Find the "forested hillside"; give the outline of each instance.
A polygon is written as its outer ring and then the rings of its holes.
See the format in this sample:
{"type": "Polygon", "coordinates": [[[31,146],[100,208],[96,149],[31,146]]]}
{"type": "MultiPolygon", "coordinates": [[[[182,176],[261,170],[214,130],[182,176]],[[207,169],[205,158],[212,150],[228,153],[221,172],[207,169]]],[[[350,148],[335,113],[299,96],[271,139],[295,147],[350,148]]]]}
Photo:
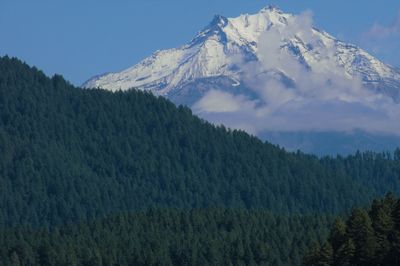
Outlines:
{"type": "Polygon", "coordinates": [[[315,244],[304,259],[302,264],[307,266],[320,265],[384,265],[391,266],[400,265],[400,200],[389,193],[384,199],[374,200],[370,208],[366,209],[355,208],[349,217],[345,220],[341,218],[336,219],[330,231],[329,237],[323,245],[315,244]]]}
{"type": "Polygon", "coordinates": [[[0,65],[0,265],[101,265],[154,264],[162,260],[169,264],[218,264],[224,262],[252,264],[259,263],[298,265],[311,240],[325,238],[332,214],[345,213],[355,206],[366,206],[372,199],[389,191],[400,192],[400,149],[393,154],[365,152],[346,157],[320,158],[300,153],[291,153],[242,132],[212,125],[194,116],[188,108],[176,106],[167,100],[142,91],[112,92],[100,90],[84,90],[73,86],[58,75],[48,78],[40,71],[14,58],[1,57],[0,65]]]}
{"type": "Polygon", "coordinates": [[[193,116],[188,108],[175,106],[167,100],[139,91],[113,93],[101,90],[83,90],[72,86],[59,75],[49,79],[41,72],[15,59],[5,57],[0,59],[0,196],[0,226],[27,225],[42,226],[83,221],[122,211],[142,210],[151,207],[195,208],[218,207],[254,209],[265,209],[278,213],[332,213],[346,210],[356,205],[367,204],[370,199],[387,191],[399,191],[399,155],[394,159],[388,154],[378,154],[368,153],[337,159],[326,158],[322,159],[298,153],[292,154],[241,132],[213,126],[193,116]]]}
{"type": "Polygon", "coordinates": [[[6,265],[257,265],[299,265],[312,239],[323,239],[327,234],[331,218],[326,216],[279,216],[263,211],[230,210],[214,209],[185,211],[173,209],[164,209],[114,216],[107,219],[80,225],[56,227],[50,230],[37,230],[21,229],[0,231],[0,260],[6,265]]]}

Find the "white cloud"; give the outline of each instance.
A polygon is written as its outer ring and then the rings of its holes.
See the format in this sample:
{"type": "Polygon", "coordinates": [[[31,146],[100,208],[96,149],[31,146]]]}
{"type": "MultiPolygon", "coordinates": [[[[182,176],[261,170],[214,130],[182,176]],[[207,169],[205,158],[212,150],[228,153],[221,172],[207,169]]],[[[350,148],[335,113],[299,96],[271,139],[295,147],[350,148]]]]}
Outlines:
{"type": "Polygon", "coordinates": [[[255,101],[249,94],[235,95],[231,93],[212,90],[193,106],[194,111],[204,118],[217,123],[222,123],[230,127],[243,129],[254,134],[267,130],[280,131],[350,131],[356,129],[360,129],[376,133],[383,133],[400,134],[400,105],[390,98],[364,88],[361,79],[357,77],[348,77],[344,69],[331,61],[328,56],[320,59],[323,67],[310,71],[309,67],[303,64],[287,49],[282,49],[282,45],[288,40],[298,37],[310,44],[323,50],[320,54],[331,55],[336,51],[328,45],[318,46],[318,41],[312,29],[312,12],[306,12],[289,20],[285,29],[273,28],[262,34],[259,40],[258,46],[260,62],[247,62],[238,58],[234,58],[232,63],[240,64],[245,73],[243,74],[245,83],[252,93],[258,95],[255,101]],[[282,73],[294,80],[293,84],[282,78],[282,73]]]}
{"type": "Polygon", "coordinates": [[[387,26],[385,26],[379,23],[376,23],[369,29],[360,36],[359,41],[363,47],[382,59],[389,63],[394,65],[398,65],[400,61],[400,57],[398,52],[400,48],[400,9],[396,16],[391,24],[387,26]]]}
{"type": "Polygon", "coordinates": [[[245,108],[254,108],[254,103],[248,100],[243,96],[236,96],[229,93],[216,90],[210,90],[204,97],[194,104],[193,109],[198,113],[206,112],[227,113],[236,112],[242,110],[245,108]]]}
{"type": "Polygon", "coordinates": [[[384,26],[378,23],[376,23],[365,33],[365,37],[372,39],[383,39],[394,36],[400,36],[400,10],[391,25],[387,26],[384,26]]]}

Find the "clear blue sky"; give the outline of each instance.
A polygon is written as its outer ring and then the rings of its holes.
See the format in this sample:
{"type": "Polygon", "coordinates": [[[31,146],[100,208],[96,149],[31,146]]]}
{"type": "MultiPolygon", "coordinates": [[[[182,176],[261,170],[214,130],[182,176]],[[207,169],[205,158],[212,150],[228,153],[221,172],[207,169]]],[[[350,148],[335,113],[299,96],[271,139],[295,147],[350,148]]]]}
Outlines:
{"type": "Polygon", "coordinates": [[[253,0],[134,0],[130,1],[116,0],[37,0],[0,0],[0,56],[5,54],[18,57],[30,64],[42,69],[48,74],[60,73],[77,86],[93,75],[111,71],[118,71],[133,65],[156,50],[175,47],[188,42],[200,30],[209,23],[215,14],[219,14],[230,17],[237,16],[242,13],[252,13],[269,4],[276,5],[286,12],[295,13],[310,10],[314,12],[314,24],[345,41],[357,44],[386,62],[400,67],[400,0],[394,0],[307,0],[297,1],[273,0],[269,1],[253,0]],[[374,31],[370,30],[374,24],[379,24],[374,31]]]}

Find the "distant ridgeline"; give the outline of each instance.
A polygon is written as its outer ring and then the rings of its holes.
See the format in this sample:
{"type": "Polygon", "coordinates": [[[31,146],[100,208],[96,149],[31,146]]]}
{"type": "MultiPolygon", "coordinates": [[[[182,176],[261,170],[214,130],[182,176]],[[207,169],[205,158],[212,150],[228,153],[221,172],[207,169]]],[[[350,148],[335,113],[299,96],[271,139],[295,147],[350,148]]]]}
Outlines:
{"type": "MultiPolygon", "coordinates": [[[[173,219],[165,224],[155,224],[156,230],[178,233],[175,227],[195,226],[194,217],[188,224],[178,219],[174,225],[175,216],[188,218],[192,210],[211,226],[202,229],[224,235],[236,230],[233,225],[238,218],[239,227],[246,226],[261,215],[263,220],[275,215],[282,217],[285,224],[295,220],[298,225],[316,235],[324,236],[325,215],[343,213],[355,206],[365,206],[375,197],[383,195],[388,191],[400,192],[400,149],[394,155],[368,152],[346,157],[320,158],[299,153],[291,153],[242,132],[214,126],[194,116],[188,108],[176,106],[167,100],[141,91],[111,92],[100,90],[82,90],[71,85],[58,75],[50,79],[41,72],[15,59],[4,57],[0,60],[0,200],[1,255],[14,262],[23,260],[38,252],[45,258],[67,246],[55,245],[55,250],[46,246],[71,234],[85,234],[87,250],[92,247],[89,241],[102,241],[116,230],[122,235],[125,229],[118,230],[119,222],[118,214],[128,213],[121,223],[131,224],[139,214],[142,225],[133,225],[133,231],[150,230],[144,221],[153,217],[145,214],[149,208],[160,209],[160,219],[173,219]],[[232,219],[232,224],[220,224],[221,216],[214,209],[227,211],[227,220],[232,219]],[[295,216],[321,215],[306,222],[295,216]],[[309,226],[315,219],[324,220],[320,226],[309,226]],[[175,229],[163,228],[169,224],[175,229]],[[169,209],[177,210],[170,215],[169,209]],[[46,233],[34,232],[45,229],[46,233]],[[92,229],[100,232],[85,232],[92,229]],[[67,224],[73,227],[62,227],[67,224]]],[[[298,264],[301,257],[300,251],[306,248],[311,238],[305,237],[290,243],[296,249],[288,255],[278,251],[278,240],[271,242],[270,235],[274,230],[287,229],[275,232],[278,236],[291,238],[296,226],[288,227],[271,224],[255,227],[258,231],[245,235],[238,233],[231,237],[252,243],[253,238],[267,239],[278,264],[298,264]],[[265,235],[257,236],[261,231],[265,235]]],[[[115,242],[116,248],[135,243],[157,250],[154,238],[136,242],[115,242]]],[[[97,259],[106,249],[100,247],[87,251],[90,259],[97,259]]],[[[256,250],[265,248],[252,246],[243,255],[250,254],[247,262],[256,261],[256,250]]],[[[205,243],[215,237],[196,229],[193,233],[194,239],[209,235],[205,243]]],[[[160,252],[185,252],[176,247],[163,247],[160,252]]],[[[130,259],[148,263],[144,257],[136,258],[134,254],[142,254],[139,249],[132,253],[130,259]]],[[[79,263],[84,263],[77,250],[68,245],[68,252],[75,252],[79,263]]],[[[219,249],[224,248],[223,238],[214,240],[219,249]]],[[[76,235],[67,242],[75,246],[80,240],[76,235]]]]}

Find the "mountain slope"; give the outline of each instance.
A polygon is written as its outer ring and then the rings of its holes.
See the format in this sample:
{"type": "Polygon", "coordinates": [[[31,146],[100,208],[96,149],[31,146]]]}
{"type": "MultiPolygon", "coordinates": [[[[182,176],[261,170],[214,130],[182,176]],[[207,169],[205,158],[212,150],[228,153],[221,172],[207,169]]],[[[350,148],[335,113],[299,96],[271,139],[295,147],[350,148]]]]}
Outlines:
{"type": "MultiPolygon", "coordinates": [[[[222,16],[216,16],[209,26],[202,31],[188,44],[176,49],[158,51],[131,68],[118,73],[113,73],[97,77],[85,83],[83,87],[99,87],[110,90],[124,90],[132,88],[151,90],[157,94],[174,99],[177,94],[184,94],[185,85],[192,83],[198,79],[224,77],[232,81],[231,86],[237,86],[239,81],[243,80],[241,65],[235,64],[238,58],[244,58],[248,61],[262,61],[259,49],[260,38],[264,32],[277,29],[283,36],[288,29],[288,20],[295,19],[294,15],[284,13],[275,7],[268,7],[261,10],[258,14],[250,15],[242,15],[236,18],[226,18],[222,16]]],[[[398,97],[400,91],[394,89],[399,87],[400,72],[396,69],[386,65],[356,46],[341,42],[325,32],[312,28],[313,37],[297,35],[289,39],[284,39],[281,45],[281,50],[289,50],[298,60],[307,65],[312,71],[323,72],[333,71],[328,62],[339,68],[343,68],[343,74],[350,78],[360,76],[365,84],[373,87],[386,88],[386,92],[394,97],[398,97]],[[310,39],[316,39],[314,43],[310,43],[310,39]]],[[[275,71],[281,73],[288,73],[287,69],[279,69],[277,65],[275,71]]],[[[185,103],[186,99],[182,99],[180,103],[185,103]]],[[[287,78],[294,79],[289,75],[287,78]]]]}
{"type": "Polygon", "coordinates": [[[277,213],[314,213],[321,212],[334,213],[346,210],[353,206],[366,204],[368,200],[389,190],[399,192],[399,161],[385,154],[364,153],[344,158],[319,158],[298,153],[293,154],[241,132],[213,126],[192,115],[190,109],[176,106],[164,98],[134,90],[114,93],[102,90],[82,90],[69,85],[60,75],[49,79],[43,73],[16,60],[0,57],[0,196],[0,228],[24,224],[36,226],[43,226],[81,221],[105,216],[111,213],[140,210],[152,207],[193,208],[221,207],[228,208],[266,209],[277,213]]]}

